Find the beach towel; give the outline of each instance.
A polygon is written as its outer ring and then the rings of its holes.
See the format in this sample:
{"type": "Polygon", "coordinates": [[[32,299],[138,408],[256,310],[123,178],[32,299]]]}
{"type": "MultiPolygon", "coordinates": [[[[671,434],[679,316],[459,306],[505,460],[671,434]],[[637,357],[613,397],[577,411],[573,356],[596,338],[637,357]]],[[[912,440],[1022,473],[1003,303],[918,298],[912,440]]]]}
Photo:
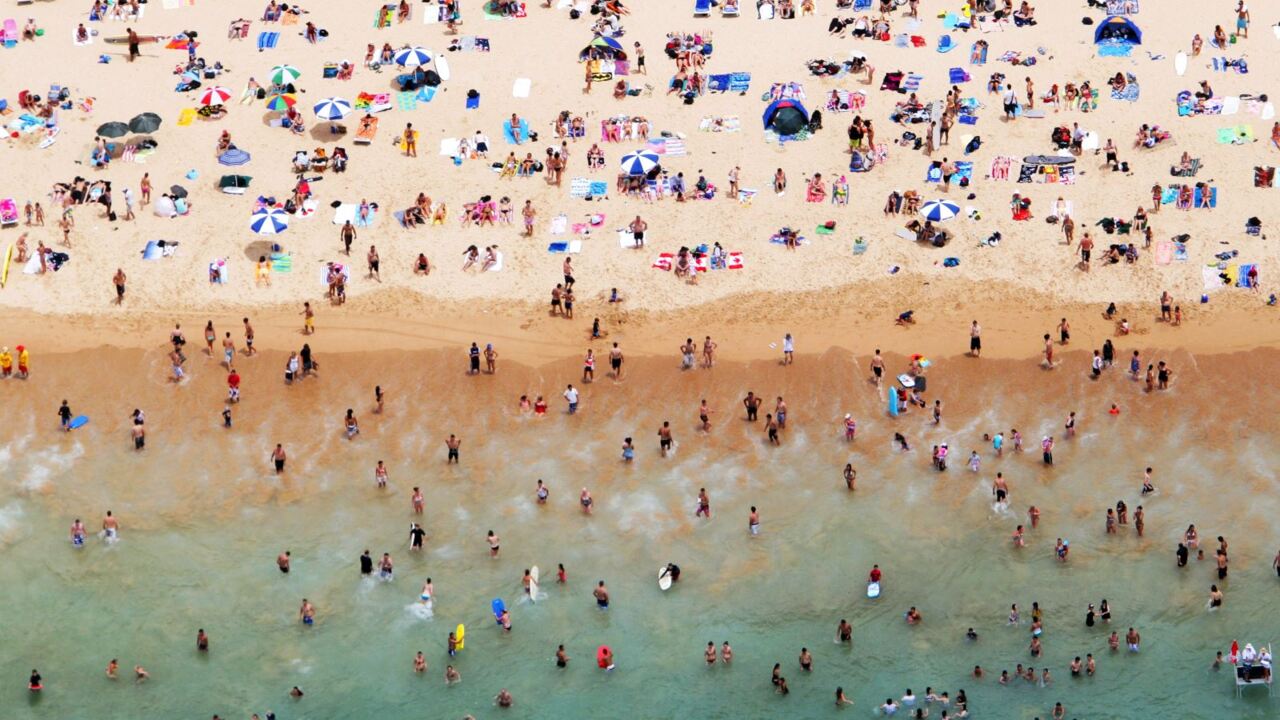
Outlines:
{"type": "Polygon", "coordinates": [[[670,271],[672,268],[674,255],[670,253],[660,253],[651,266],[653,268],[666,271],[670,271]]]}
{"type": "Polygon", "coordinates": [[[188,126],[192,124],[198,112],[192,108],[186,108],[181,111],[176,124],[179,126],[188,126]]]}
{"type": "Polygon", "coordinates": [[[1113,40],[1101,42],[1097,44],[1097,52],[1099,57],[1130,57],[1134,46],[1125,41],[1113,40]]]}
{"type": "Polygon", "coordinates": [[[1124,89],[1120,91],[1112,90],[1111,95],[1113,99],[1134,102],[1138,101],[1140,92],[1139,84],[1135,80],[1134,75],[1128,73],[1128,80],[1124,89]]]}
{"type": "Polygon", "coordinates": [[[553,242],[548,245],[547,252],[554,254],[576,254],[581,252],[582,246],[582,241],[575,240],[569,241],[561,241],[553,242]]]}
{"type": "Polygon", "coordinates": [[[861,91],[851,91],[836,89],[836,98],[832,98],[828,93],[826,104],[824,109],[829,112],[837,113],[855,111],[861,110],[865,106],[866,100],[866,94],[861,91]]]}
{"type": "Polygon", "coordinates": [[[1243,144],[1247,142],[1251,142],[1255,139],[1252,127],[1248,125],[1241,125],[1234,127],[1222,128],[1217,131],[1217,142],[1220,144],[1243,144]]]}
{"type": "Polygon", "coordinates": [[[607,181],[592,181],[589,187],[588,196],[594,198],[603,198],[607,197],[609,185],[607,181]]]}
{"type": "Polygon", "coordinates": [[[852,247],[852,252],[855,256],[864,254],[868,248],[868,242],[863,238],[859,237],[855,241],[852,247]]]}
{"type": "Polygon", "coordinates": [[[741,130],[741,122],[739,116],[706,116],[701,119],[699,126],[699,131],[710,132],[737,132],[741,130]]]}
{"type": "Polygon", "coordinates": [[[633,233],[626,229],[617,229],[617,237],[621,248],[626,249],[634,249],[642,247],[636,241],[633,233]]]}
{"type": "Polygon", "coordinates": [[[504,263],[504,254],[500,251],[494,250],[494,262],[484,271],[489,272],[499,272],[503,269],[504,263]]]}
{"type": "Polygon", "coordinates": [[[480,109],[480,96],[478,93],[474,95],[467,95],[465,102],[465,109],[470,110],[480,109]]]}
{"type": "MultiPolygon", "coordinates": [[[[345,284],[349,284],[351,273],[350,266],[339,263],[334,263],[333,266],[342,276],[345,284]]],[[[317,269],[322,286],[328,287],[329,283],[329,266],[327,264],[317,269]]]]}
{"type": "MultiPolygon", "coordinates": [[[[786,245],[786,240],[780,235],[776,234],[770,237],[769,242],[772,244],[786,245]]],[[[808,245],[809,241],[803,236],[798,236],[796,240],[796,245],[808,245]]]]}
{"type": "Polygon", "coordinates": [[[919,91],[921,81],[923,80],[923,75],[915,73],[910,73],[905,78],[902,85],[902,90],[906,92],[915,92],[919,91]]]}
{"type": "Polygon", "coordinates": [[[1186,243],[1180,242],[1173,242],[1173,260],[1180,262],[1186,262],[1189,258],[1186,243]]]}
{"type": "Polygon", "coordinates": [[[529,128],[527,120],[521,118],[519,129],[522,140],[517,142],[509,119],[503,122],[503,136],[507,144],[519,144],[529,140],[529,128]]]}
{"type": "MultiPolygon", "coordinates": [[[[1243,264],[1239,266],[1239,275],[1236,283],[1237,287],[1246,288],[1250,288],[1254,286],[1248,276],[1250,271],[1257,268],[1256,264],[1251,263],[1249,264],[1243,264]]],[[[1259,279],[1259,285],[1260,283],[1260,276],[1259,279]]]]}
{"type": "Polygon", "coordinates": [[[587,177],[576,177],[571,179],[570,186],[570,197],[580,197],[584,198],[588,196],[591,182],[587,177]]]}
{"type": "Polygon", "coordinates": [[[73,45],[80,47],[92,45],[94,41],[94,37],[97,31],[95,30],[89,30],[86,38],[83,42],[77,39],[77,28],[73,28],[72,33],[73,45]]]}
{"type": "Polygon", "coordinates": [[[953,84],[957,84],[970,81],[972,77],[961,67],[953,67],[949,69],[949,82],[953,84]]]}
{"type": "Polygon", "coordinates": [[[293,265],[293,259],[290,254],[282,253],[274,253],[270,255],[271,267],[272,272],[279,273],[284,273],[291,272],[293,265]]]}
{"type": "Polygon", "coordinates": [[[678,157],[687,155],[687,149],[683,140],[679,138],[660,138],[649,140],[646,144],[647,149],[660,155],[674,157],[678,157]]]}
{"type": "Polygon", "coordinates": [[[744,268],[745,264],[745,255],[740,251],[732,251],[727,253],[726,260],[726,269],[733,270],[740,270],[744,268]]]}
{"type": "Polygon", "coordinates": [[[513,82],[512,96],[518,98],[529,98],[531,92],[532,80],[527,78],[518,78],[513,82]]]}
{"type": "Polygon", "coordinates": [[[1156,265],[1168,265],[1172,263],[1174,251],[1173,242],[1166,240],[1157,241],[1154,256],[1154,261],[1156,265]]]}
{"type": "Polygon", "coordinates": [[[937,45],[937,52],[942,53],[946,53],[954,50],[956,46],[950,35],[943,34],[939,39],[937,45]]]}
{"type": "Polygon", "coordinates": [[[1206,199],[1203,187],[1198,186],[1194,188],[1193,208],[1202,208],[1207,207],[1212,208],[1216,208],[1217,200],[1217,187],[1208,187],[1208,196],[1206,199]]]}
{"type": "Polygon", "coordinates": [[[361,220],[358,218],[359,210],[359,203],[344,203],[335,208],[332,223],[336,225],[342,225],[349,220],[357,227],[369,227],[375,224],[378,216],[378,210],[376,206],[372,207],[367,220],[361,220]]]}
{"type": "Polygon", "coordinates": [[[979,28],[982,33],[1003,32],[1009,21],[1005,20],[984,19],[979,21],[979,28]]]}
{"type": "Polygon", "coordinates": [[[565,214],[560,214],[554,217],[553,217],[550,223],[550,233],[553,235],[561,235],[565,233],[568,227],[568,218],[565,214]]]}
{"type": "Polygon", "coordinates": [[[416,109],[417,105],[417,95],[413,92],[402,92],[396,92],[396,103],[399,110],[406,111],[411,111],[416,109]]]}
{"type": "Polygon", "coordinates": [[[1206,291],[1213,291],[1227,286],[1221,276],[1224,271],[1219,269],[1217,263],[1212,263],[1202,267],[1202,277],[1203,289],[1206,291]]]}
{"type": "Polygon", "coordinates": [[[257,48],[260,52],[266,49],[274,48],[277,46],[280,36],[280,32],[268,31],[264,31],[259,34],[257,41],[257,48]]]}
{"type": "Polygon", "coordinates": [[[834,227],[828,227],[820,223],[815,229],[815,233],[819,235],[828,235],[832,234],[836,231],[834,227]]]}
{"type": "Polygon", "coordinates": [[[226,258],[216,258],[209,263],[206,275],[206,279],[219,284],[226,284],[229,280],[229,266],[226,258]]]}

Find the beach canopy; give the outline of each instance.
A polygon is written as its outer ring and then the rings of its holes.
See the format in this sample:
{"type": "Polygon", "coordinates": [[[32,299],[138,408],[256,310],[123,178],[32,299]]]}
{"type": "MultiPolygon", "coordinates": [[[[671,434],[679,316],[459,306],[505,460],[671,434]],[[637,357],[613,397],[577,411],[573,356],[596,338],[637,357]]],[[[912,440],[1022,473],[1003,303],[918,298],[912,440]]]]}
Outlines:
{"type": "Polygon", "coordinates": [[[129,121],[129,130],[135,133],[150,133],[154,132],[160,127],[162,120],[160,116],[154,113],[147,112],[139,114],[129,121]]]}
{"type": "Polygon", "coordinates": [[[778,99],[769,104],[763,115],[763,125],[766,130],[772,130],[781,136],[788,136],[797,134],[809,124],[809,114],[800,102],[793,99],[778,99]]]}
{"type": "Polygon", "coordinates": [[[620,163],[622,171],[628,175],[633,176],[647,175],[652,170],[659,165],[660,159],[656,153],[646,150],[637,150],[622,157],[620,163]]]}
{"type": "Polygon", "coordinates": [[[219,187],[223,189],[230,188],[248,188],[252,179],[250,176],[236,175],[225,175],[220,178],[219,187]]]}
{"type": "Polygon", "coordinates": [[[251,217],[250,230],[256,234],[263,235],[273,235],[281,233],[288,228],[289,220],[289,215],[282,210],[275,208],[256,211],[251,217]]]}
{"type": "Polygon", "coordinates": [[[1125,16],[1113,16],[1099,23],[1095,31],[1095,43],[1102,43],[1108,41],[1118,41],[1139,46],[1142,42],[1142,32],[1138,26],[1125,16]]]}
{"type": "Polygon", "coordinates": [[[286,85],[291,84],[296,81],[301,74],[300,70],[295,67],[288,65],[279,65],[272,68],[269,78],[274,85],[286,85]]]}
{"type": "Polygon", "coordinates": [[[249,162],[251,158],[250,154],[236,147],[231,147],[218,158],[218,163],[227,166],[238,166],[243,165],[249,162]]]}
{"type": "Polygon", "coordinates": [[[231,91],[224,87],[214,86],[204,90],[199,97],[199,104],[206,106],[220,105],[226,103],[231,97],[231,91]]]}
{"type": "Polygon", "coordinates": [[[98,127],[96,134],[102,137],[111,138],[116,138],[121,137],[129,133],[130,129],[127,124],[120,122],[108,122],[98,127]]]}
{"type": "Polygon", "coordinates": [[[593,54],[598,57],[602,57],[620,61],[627,61],[627,55],[618,41],[609,37],[598,36],[589,43],[580,53],[579,58],[580,62],[588,59],[593,54]]]}
{"type": "Polygon", "coordinates": [[[393,58],[396,64],[408,68],[417,67],[428,64],[432,59],[432,54],[424,48],[420,47],[405,47],[395,52],[393,58]]]}
{"type": "Polygon", "coordinates": [[[936,222],[948,220],[959,215],[960,209],[958,205],[952,202],[944,200],[935,200],[925,203],[921,208],[920,213],[928,220],[936,222]]]}
{"type": "Polygon", "coordinates": [[[296,104],[296,98],[290,94],[276,94],[267,99],[266,106],[268,110],[276,112],[286,112],[296,104]]]}
{"type": "Polygon", "coordinates": [[[332,97],[321,100],[314,107],[314,113],[320,119],[333,121],[341,119],[347,115],[352,111],[352,106],[350,102],[344,99],[336,97],[332,97]]]}

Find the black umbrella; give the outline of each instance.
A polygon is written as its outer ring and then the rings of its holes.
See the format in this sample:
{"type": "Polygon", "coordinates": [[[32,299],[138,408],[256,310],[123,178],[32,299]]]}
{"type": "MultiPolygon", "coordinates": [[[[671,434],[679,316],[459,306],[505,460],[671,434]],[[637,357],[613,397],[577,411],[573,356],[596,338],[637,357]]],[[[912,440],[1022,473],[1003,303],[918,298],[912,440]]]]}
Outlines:
{"type": "Polygon", "coordinates": [[[156,131],[162,123],[160,116],[154,113],[142,113],[131,120],[128,127],[132,131],[136,133],[148,133],[156,131]]]}
{"type": "Polygon", "coordinates": [[[120,122],[107,122],[97,128],[97,135],[109,138],[116,138],[121,137],[129,133],[130,127],[124,123],[120,122]]]}
{"type": "Polygon", "coordinates": [[[178,198],[184,198],[188,196],[188,191],[183,187],[179,185],[173,185],[170,189],[170,193],[173,197],[178,198]]]}

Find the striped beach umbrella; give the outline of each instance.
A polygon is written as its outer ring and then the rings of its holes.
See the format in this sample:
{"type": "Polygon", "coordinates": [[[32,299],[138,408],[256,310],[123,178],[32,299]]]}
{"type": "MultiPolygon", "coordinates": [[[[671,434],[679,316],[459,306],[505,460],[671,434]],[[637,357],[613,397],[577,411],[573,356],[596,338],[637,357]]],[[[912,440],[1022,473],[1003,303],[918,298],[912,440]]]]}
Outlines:
{"type": "Polygon", "coordinates": [[[279,65],[272,68],[269,78],[272,83],[276,85],[286,85],[295,82],[301,74],[300,70],[294,66],[286,65],[279,65]]]}
{"type": "Polygon", "coordinates": [[[272,208],[260,210],[254,213],[251,218],[250,228],[253,233],[261,235],[278,235],[288,228],[289,220],[289,215],[281,209],[272,208]]]}
{"type": "Polygon", "coordinates": [[[341,119],[347,115],[352,111],[352,106],[350,102],[344,99],[336,97],[330,97],[322,100],[314,106],[314,112],[317,117],[323,120],[335,121],[341,119]]]}
{"type": "Polygon", "coordinates": [[[655,153],[648,150],[637,150],[622,157],[620,162],[622,171],[627,174],[632,176],[645,175],[659,164],[661,158],[655,153]]]}
{"type": "Polygon", "coordinates": [[[926,203],[921,207],[920,214],[928,220],[938,222],[951,219],[959,215],[960,209],[958,205],[949,201],[943,200],[935,200],[926,203]]]}
{"type": "Polygon", "coordinates": [[[395,52],[393,56],[395,63],[401,66],[409,68],[425,65],[431,61],[432,57],[429,51],[421,47],[405,47],[395,52]]]}
{"type": "Polygon", "coordinates": [[[199,96],[199,104],[206,106],[210,106],[223,104],[227,102],[231,96],[231,91],[227,88],[216,86],[205,89],[199,96]]]}
{"type": "Polygon", "coordinates": [[[296,104],[296,98],[290,94],[276,94],[267,99],[266,106],[268,110],[276,112],[286,112],[296,104]]]}
{"type": "Polygon", "coordinates": [[[249,162],[251,158],[249,153],[238,148],[232,147],[218,157],[218,163],[227,166],[238,166],[243,165],[249,162]]]}

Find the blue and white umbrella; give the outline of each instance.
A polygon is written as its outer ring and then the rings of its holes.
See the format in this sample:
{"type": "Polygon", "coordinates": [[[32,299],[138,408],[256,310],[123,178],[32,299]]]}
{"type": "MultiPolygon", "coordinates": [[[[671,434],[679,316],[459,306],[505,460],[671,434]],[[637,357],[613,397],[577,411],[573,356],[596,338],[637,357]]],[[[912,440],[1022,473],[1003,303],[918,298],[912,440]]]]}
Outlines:
{"type": "Polygon", "coordinates": [[[394,62],[401,66],[410,68],[425,65],[431,61],[432,57],[429,51],[421,47],[405,47],[395,52],[393,56],[394,62]]]}
{"type": "Polygon", "coordinates": [[[920,214],[930,221],[938,222],[951,219],[959,215],[960,209],[958,205],[949,201],[943,200],[934,200],[924,204],[920,210],[920,214]]]}
{"type": "Polygon", "coordinates": [[[250,231],[260,235],[272,235],[279,234],[288,228],[289,220],[289,215],[281,209],[272,208],[258,211],[251,216],[250,231]]]}
{"type": "Polygon", "coordinates": [[[219,163],[226,166],[237,166],[245,164],[250,161],[251,157],[249,153],[238,148],[232,147],[222,154],[218,159],[219,163]]]}
{"type": "Polygon", "coordinates": [[[331,97],[322,100],[314,106],[314,112],[317,117],[323,120],[335,121],[341,119],[352,112],[352,106],[350,102],[344,99],[336,97],[331,97]]]}
{"type": "Polygon", "coordinates": [[[645,150],[639,150],[622,156],[620,163],[622,171],[628,175],[633,176],[645,175],[659,165],[660,158],[656,153],[645,150]]]}

